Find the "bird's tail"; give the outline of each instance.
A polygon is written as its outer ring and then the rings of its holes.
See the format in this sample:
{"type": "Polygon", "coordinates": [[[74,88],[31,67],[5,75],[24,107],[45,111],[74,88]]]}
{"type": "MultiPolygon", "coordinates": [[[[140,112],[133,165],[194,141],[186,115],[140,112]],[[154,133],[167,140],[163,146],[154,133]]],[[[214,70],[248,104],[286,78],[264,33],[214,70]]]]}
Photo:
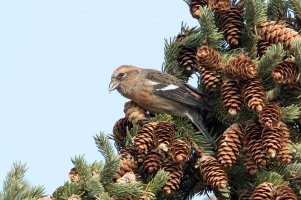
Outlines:
{"type": "Polygon", "coordinates": [[[186,114],[190,119],[197,127],[199,130],[205,137],[209,143],[216,147],[215,143],[211,135],[205,127],[203,120],[202,114],[199,110],[194,108],[195,109],[190,109],[186,114]]]}

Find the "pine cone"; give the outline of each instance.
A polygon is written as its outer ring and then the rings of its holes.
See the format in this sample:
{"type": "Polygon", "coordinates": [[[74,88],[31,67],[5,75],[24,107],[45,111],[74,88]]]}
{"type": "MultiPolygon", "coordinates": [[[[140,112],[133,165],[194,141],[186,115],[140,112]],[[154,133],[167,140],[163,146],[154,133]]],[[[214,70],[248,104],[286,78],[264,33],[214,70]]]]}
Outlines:
{"type": "Polygon", "coordinates": [[[243,100],[246,106],[250,109],[259,112],[263,109],[264,105],[265,98],[265,94],[261,79],[257,77],[253,77],[255,78],[252,78],[242,82],[242,86],[241,91],[243,100]]]}
{"type": "Polygon", "coordinates": [[[118,183],[133,183],[137,182],[136,179],[136,175],[132,172],[126,172],[123,176],[118,178],[115,182],[118,183]]]}
{"type": "Polygon", "coordinates": [[[144,120],[148,118],[150,118],[149,117],[145,110],[142,108],[136,103],[132,101],[128,101],[130,102],[126,102],[124,106],[124,112],[128,121],[132,122],[133,124],[137,124],[138,121],[144,120]]]}
{"type": "Polygon", "coordinates": [[[202,7],[208,5],[208,0],[191,0],[190,3],[189,8],[190,6],[190,12],[193,17],[198,19],[200,15],[200,7],[202,7]]]}
{"type": "Polygon", "coordinates": [[[236,80],[224,80],[221,86],[221,95],[224,107],[231,115],[235,115],[239,113],[241,111],[242,105],[243,104],[242,99],[239,88],[238,83],[236,80]]]}
{"type": "Polygon", "coordinates": [[[273,157],[277,156],[276,155],[279,151],[281,147],[282,133],[278,127],[273,127],[269,129],[263,129],[262,136],[262,144],[266,151],[269,156],[273,158],[273,157]]]}
{"type": "Polygon", "coordinates": [[[177,60],[178,64],[181,68],[182,69],[186,72],[191,72],[192,74],[192,70],[196,67],[197,63],[196,54],[196,49],[191,47],[183,47],[180,51],[177,60]]]}
{"type": "Polygon", "coordinates": [[[254,175],[256,174],[258,170],[258,166],[254,160],[253,159],[250,152],[247,151],[245,155],[244,161],[244,165],[246,169],[246,170],[249,174],[254,175]]]}
{"type": "Polygon", "coordinates": [[[201,66],[199,66],[198,71],[200,73],[202,81],[202,84],[209,90],[216,90],[221,83],[221,78],[219,74],[215,71],[211,71],[206,69],[201,66]]]}
{"type": "MultiPolygon", "coordinates": [[[[229,44],[231,46],[235,46],[239,45],[241,39],[242,33],[243,27],[244,29],[243,17],[242,13],[238,8],[234,7],[227,9],[225,4],[224,8],[225,10],[219,12],[217,16],[217,20],[220,28],[223,32],[224,33],[224,37],[229,44]]],[[[223,6],[218,6],[221,7],[223,6]]]]}
{"type": "Polygon", "coordinates": [[[291,47],[290,43],[294,40],[301,40],[301,36],[297,32],[290,28],[285,27],[283,24],[279,23],[276,21],[267,21],[257,26],[257,33],[261,38],[263,40],[270,43],[274,44],[281,43],[284,45],[285,49],[290,49],[291,47]]]}
{"type": "Polygon", "coordinates": [[[267,42],[263,40],[259,40],[257,43],[257,56],[260,58],[264,55],[271,46],[270,43],[267,42]]]}
{"type": "Polygon", "coordinates": [[[248,125],[245,130],[245,136],[247,143],[246,141],[248,147],[248,151],[253,159],[257,165],[262,166],[266,166],[269,160],[269,159],[265,150],[262,144],[263,140],[261,137],[262,133],[262,128],[259,123],[253,123],[249,125],[248,125]]]}
{"type": "Polygon", "coordinates": [[[143,163],[143,169],[148,173],[154,173],[158,171],[161,167],[163,160],[163,159],[162,155],[155,150],[152,150],[147,154],[145,159],[143,163]]]}
{"type": "Polygon", "coordinates": [[[292,156],[289,151],[289,145],[293,142],[291,141],[290,132],[288,127],[285,123],[281,122],[280,121],[279,126],[280,130],[283,136],[281,142],[281,147],[278,154],[279,154],[279,160],[285,164],[287,164],[291,162],[292,158],[292,156]]]}
{"type": "Polygon", "coordinates": [[[136,148],[136,151],[141,154],[142,153],[147,153],[154,145],[154,132],[157,123],[153,122],[146,124],[138,130],[137,135],[133,138],[133,142],[136,148]]]}
{"type": "Polygon", "coordinates": [[[277,83],[284,84],[292,84],[297,82],[299,71],[297,66],[295,62],[293,61],[287,60],[279,64],[275,67],[271,73],[271,74],[273,78],[277,83]]]}
{"type": "Polygon", "coordinates": [[[169,179],[165,184],[163,187],[163,192],[166,194],[171,194],[178,190],[180,186],[181,178],[183,175],[183,166],[180,164],[175,162],[171,159],[166,159],[168,160],[164,161],[163,168],[164,171],[169,173],[169,179]]]}
{"type": "Polygon", "coordinates": [[[197,165],[199,166],[201,176],[202,176],[204,181],[206,182],[214,188],[221,189],[226,187],[227,185],[228,179],[226,174],[219,163],[215,157],[211,156],[203,155],[202,157],[198,159],[197,165]]]}
{"type": "Polygon", "coordinates": [[[219,69],[221,64],[222,58],[219,52],[212,48],[207,46],[202,46],[200,49],[199,47],[196,54],[196,58],[198,61],[199,65],[200,65],[204,68],[210,70],[217,70],[219,69]]]}
{"type": "Polygon", "coordinates": [[[246,80],[252,78],[256,75],[256,66],[254,62],[249,58],[242,54],[240,54],[232,58],[226,63],[224,67],[224,71],[226,76],[231,79],[242,80],[246,80]]]}
{"type": "Polygon", "coordinates": [[[277,126],[280,120],[280,108],[277,103],[271,102],[269,103],[267,103],[260,113],[259,116],[259,121],[263,127],[267,129],[277,126]]]}
{"type": "Polygon", "coordinates": [[[235,162],[239,153],[239,151],[242,147],[243,137],[242,139],[243,134],[243,130],[242,126],[238,123],[235,123],[225,130],[221,137],[220,144],[219,144],[217,157],[220,164],[224,167],[231,167],[235,162]]]}
{"type": "Polygon", "coordinates": [[[274,190],[274,199],[277,200],[297,200],[297,197],[294,192],[289,186],[285,185],[278,185],[280,186],[276,186],[274,190]]]}
{"type": "Polygon", "coordinates": [[[175,162],[183,162],[187,160],[188,160],[189,157],[191,152],[191,146],[188,142],[187,140],[179,139],[175,139],[172,146],[171,151],[171,156],[175,162]]]}
{"type": "Polygon", "coordinates": [[[71,182],[75,183],[79,183],[80,181],[81,180],[79,175],[78,172],[75,167],[71,169],[69,173],[69,178],[71,182]]]}
{"type": "Polygon", "coordinates": [[[272,200],[273,198],[273,188],[274,190],[272,183],[266,182],[259,184],[255,189],[253,192],[251,197],[250,200],[272,200]]]}
{"type": "Polygon", "coordinates": [[[222,12],[229,10],[231,7],[231,2],[228,0],[208,0],[208,3],[212,10],[219,13],[222,12]]]}
{"type": "Polygon", "coordinates": [[[115,124],[113,128],[113,136],[116,148],[118,149],[116,150],[120,150],[120,149],[125,147],[126,137],[126,127],[131,128],[132,126],[132,124],[126,119],[128,118],[120,118],[115,124]]]}
{"type": "Polygon", "coordinates": [[[119,165],[119,170],[114,178],[114,180],[115,182],[126,174],[126,173],[131,172],[136,172],[138,167],[137,168],[138,164],[136,158],[129,153],[126,153],[125,151],[120,155],[121,157],[119,165]]]}
{"type": "Polygon", "coordinates": [[[159,149],[164,151],[167,152],[172,144],[175,136],[175,127],[172,123],[165,121],[160,121],[156,126],[154,130],[154,138],[155,144],[158,148],[159,149]]]}

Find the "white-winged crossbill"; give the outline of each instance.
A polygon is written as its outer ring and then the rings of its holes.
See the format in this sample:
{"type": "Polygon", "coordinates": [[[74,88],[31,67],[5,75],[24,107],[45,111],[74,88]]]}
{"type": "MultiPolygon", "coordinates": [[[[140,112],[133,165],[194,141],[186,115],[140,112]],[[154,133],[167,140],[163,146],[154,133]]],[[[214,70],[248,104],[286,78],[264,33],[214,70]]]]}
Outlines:
{"type": "Polygon", "coordinates": [[[151,69],[144,69],[133,66],[126,65],[122,65],[115,70],[112,75],[109,87],[109,91],[112,91],[116,89],[125,97],[130,99],[146,110],[152,113],[162,114],[163,113],[181,117],[188,117],[199,129],[211,144],[214,144],[213,140],[210,134],[206,129],[203,122],[202,109],[207,109],[203,102],[203,95],[195,88],[189,85],[183,81],[169,74],[151,69]]]}

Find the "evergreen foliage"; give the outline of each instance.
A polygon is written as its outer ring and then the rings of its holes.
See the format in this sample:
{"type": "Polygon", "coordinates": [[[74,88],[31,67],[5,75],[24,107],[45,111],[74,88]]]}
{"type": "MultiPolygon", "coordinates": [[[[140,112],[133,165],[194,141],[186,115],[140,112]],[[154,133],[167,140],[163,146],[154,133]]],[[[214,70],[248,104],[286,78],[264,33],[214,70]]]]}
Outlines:
{"type": "MultiPolygon", "coordinates": [[[[182,23],[179,35],[165,40],[163,70],[187,82],[194,73],[199,77],[197,88],[204,94],[204,101],[210,109],[203,111],[204,123],[217,144],[217,149],[208,143],[204,137],[189,119],[162,114],[146,113],[151,117],[126,123],[117,123],[114,134],[110,138],[114,140],[119,153],[116,153],[107,136],[102,133],[94,137],[98,149],[104,157],[104,162],[99,161],[89,164],[83,156],[76,156],[71,160],[74,165],[69,174],[70,180],[57,189],[50,198],[54,200],[62,200],[81,199],[85,200],[162,199],[190,199],[196,196],[213,194],[219,200],[242,199],[249,195],[255,198],[262,187],[267,186],[269,191],[266,195],[273,200],[273,190],[290,187],[300,200],[301,172],[301,112],[301,85],[300,81],[301,63],[301,37],[298,33],[301,27],[301,0],[273,0],[265,1],[261,0],[227,1],[184,0],[200,25],[192,28],[182,23]],[[216,57],[213,69],[197,60],[197,50],[208,48],[216,57]],[[209,89],[204,84],[213,80],[216,87],[209,89]],[[224,95],[233,90],[236,86],[232,96],[224,95]],[[200,68],[207,70],[205,74],[201,72],[200,68]],[[232,82],[226,87],[222,84],[232,82]],[[228,38],[234,38],[233,43],[228,38]],[[123,142],[117,142],[120,137],[123,142]]],[[[43,187],[30,187],[23,179],[26,166],[16,163],[7,177],[0,195],[0,200],[17,199],[36,199],[44,196],[43,187]]]]}

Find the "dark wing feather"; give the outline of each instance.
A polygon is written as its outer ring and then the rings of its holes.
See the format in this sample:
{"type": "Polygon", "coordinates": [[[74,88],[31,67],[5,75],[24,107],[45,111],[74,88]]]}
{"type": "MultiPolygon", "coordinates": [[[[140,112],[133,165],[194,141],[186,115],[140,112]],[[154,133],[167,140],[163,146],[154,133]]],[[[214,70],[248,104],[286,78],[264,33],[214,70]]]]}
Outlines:
{"type": "Polygon", "coordinates": [[[202,95],[198,90],[191,86],[185,83],[181,80],[176,78],[176,77],[161,72],[153,71],[155,72],[151,72],[145,77],[148,79],[152,81],[157,83],[154,87],[154,94],[158,95],[165,98],[185,104],[191,106],[199,108],[206,108],[206,107],[203,103],[202,99],[202,95]]]}

